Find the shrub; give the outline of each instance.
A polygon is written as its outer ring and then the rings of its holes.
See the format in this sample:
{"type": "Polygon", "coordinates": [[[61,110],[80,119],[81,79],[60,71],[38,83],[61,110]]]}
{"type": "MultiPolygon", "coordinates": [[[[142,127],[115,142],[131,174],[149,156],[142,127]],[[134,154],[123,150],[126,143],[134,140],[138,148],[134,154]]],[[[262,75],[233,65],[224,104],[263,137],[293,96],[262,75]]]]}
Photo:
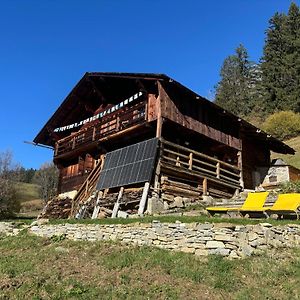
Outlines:
{"type": "Polygon", "coordinates": [[[300,181],[296,181],[292,182],[287,182],[280,185],[280,189],[281,189],[283,193],[300,193],[300,181]]]}
{"type": "Polygon", "coordinates": [[[5,152],[0,152],[0,218],[4,218],[9,217],[20,210],[20,203],[16,197],[15,180],[18,180],[18,175],[17,177],[19,167],[14,164],[12,157],[12,152],[8,151],[3,151],[5,152]]]}
{"type": "Polygon", "coordinates": [[[295,113],[291,111],[280,111],[282,112],[277,112],[269,116],[265,121],[262,126],[264,130],[272,135],[277,138],[282,140],[284,139],[291,138],[297,136],[300,132],[300,114],[295,113]]]}
{"type": "Polygon", "coordinates": [[[57,194],[58,176],[58,170],[55,165],[51,162],[49,163],[44,163],[40,168],[40,169],[35,172],[35,174],[32,181],[40,186],[39,192],[40,196],[45,203],[46,203],[51,199],[57,194]]]}

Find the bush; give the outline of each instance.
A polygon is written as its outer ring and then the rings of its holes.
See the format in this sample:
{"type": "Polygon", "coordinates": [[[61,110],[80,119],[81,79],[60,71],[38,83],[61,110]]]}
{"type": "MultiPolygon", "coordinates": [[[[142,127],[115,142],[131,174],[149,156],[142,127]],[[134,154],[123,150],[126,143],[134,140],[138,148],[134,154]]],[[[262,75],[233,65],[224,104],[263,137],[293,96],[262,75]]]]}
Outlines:
{"type": "Polygon", "coordinates": [[[0,219],[12,216],[14,213],[19,212],[20,208],[20,204],[16,196],[15,182],[14,181],[18,179],[18,175],[17,177],[19,167],[13,163],[12,154],[9,150],[4,152],[0,152],[0,219]]]}
{"type": "Polygon", "coordinates": [[[281,189],[283,193],[300,193],[300,181],[296,181],[292,182],[286,182],[280,185],[280,189],[281,189]]]}
{"type": "Polygon", "coordinates": [[[55,165],[51,162],[49,163],[45,163],[41,166],[39,170],[36,171],[32,181],[40,186],[39,192],[40,196],[45,203],[46,203],[51,199],[57,194],[58,179],[59,173],[58,175],[58,170],[55,165]]]}
{"type": "Polygon", "coordinates": [[[295,113],[291,111],[280,111],[282,112],[277,112],[269,116],[265,121],[262,126],[265,131],[277,138],[282,140],[285,139],[294,137],[300,134],[300,114],[295,113]]]}

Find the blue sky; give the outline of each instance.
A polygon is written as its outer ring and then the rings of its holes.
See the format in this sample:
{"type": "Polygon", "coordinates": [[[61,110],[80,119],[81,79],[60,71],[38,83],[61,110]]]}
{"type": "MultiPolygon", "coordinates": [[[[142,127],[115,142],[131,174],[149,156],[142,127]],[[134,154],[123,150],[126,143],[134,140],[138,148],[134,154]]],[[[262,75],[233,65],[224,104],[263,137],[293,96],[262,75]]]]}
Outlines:
{"type": "Polygon", "coordinates": [[[1,95],[0,126],[0,152],[9,149],[13,151],[15,160],[24,166],[37,168],[44,162],[53,159],[51,150],[24,144],[23,140],[31,141],[84,73],[88,71],[151,72],[165,73],[189,87],[203,96],[210,98],[214,85],[219,81],[219,71],[225,57],[233,53],[235,48],[241,43],[248,49],[251,59],[257,60],[261,57],[264,40],[264,33],[267,28],[269,19],[277,11],[286,13],[291,1],[279,0],[247,0],[208,1],[196,0],[176,1],[142,0],[72,1],[62,0],[58,1],[34,0],[1,0],[0,5],[0,78],[1,95]]]}

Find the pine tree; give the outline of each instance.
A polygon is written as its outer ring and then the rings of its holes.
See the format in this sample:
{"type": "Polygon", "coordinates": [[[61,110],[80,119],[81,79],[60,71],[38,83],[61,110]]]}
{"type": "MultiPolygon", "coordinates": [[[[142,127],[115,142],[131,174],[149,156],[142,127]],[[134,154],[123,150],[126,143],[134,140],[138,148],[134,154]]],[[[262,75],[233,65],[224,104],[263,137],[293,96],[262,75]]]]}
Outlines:
{"type": "Polygon", "coordinates": [[[277,13],[270,19],[264,49],[264,53],[262,59],[262,84],[265,101],[263,107],[269,114],[275,111],[290,110],[299,111],[300,93],[300,56],[299,52],[300,46],[300,14],[299,7],[293,2],[290,7],[287,15],[277,13]]]}
{"type": "Polygon", "coordinates": [[[220,73],[221,79],[216,88],[216,96],[215,103],[237,115],[245,117],[251,112],[255,104],[254,100],[256,96],[256,86],[258,81],[260,81],[260,71],[258,65],[250,61],[247,51],[243,45],[240,45],[235,51],[234,55],[229,56],[225,59],[220,73]]]}

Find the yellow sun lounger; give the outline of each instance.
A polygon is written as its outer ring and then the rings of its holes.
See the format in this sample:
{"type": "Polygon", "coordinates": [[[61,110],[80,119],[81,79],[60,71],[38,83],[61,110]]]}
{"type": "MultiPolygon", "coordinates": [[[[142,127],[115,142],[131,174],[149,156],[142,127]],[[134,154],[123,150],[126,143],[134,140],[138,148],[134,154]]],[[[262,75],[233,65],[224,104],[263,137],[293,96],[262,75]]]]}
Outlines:
{"type": "Polygon", "coordinates": [[[213,215],[213,214],[218,213],[225,213],[233,211],[239,212],[240,211],[250,211],[248,212],[255,211],[263,211],[263,207],[268,195],[269,195],[269,192],[257,192],[255,193],[248,193],[248,195],[245,201],[241,207],[208,207],[206,208],[209,213],[213,215]]]}
{"type": "Polygon", "coordinates": [[[272,207],[268,209],[265,209],[265,213],[269,216],[272,214],[276,214],[279,216],[296,214],[297,219],[299,219],[300,211],[300,193],[290,193],[288,194],[282,194],[278,196],[278,198],[272,207]]]}

